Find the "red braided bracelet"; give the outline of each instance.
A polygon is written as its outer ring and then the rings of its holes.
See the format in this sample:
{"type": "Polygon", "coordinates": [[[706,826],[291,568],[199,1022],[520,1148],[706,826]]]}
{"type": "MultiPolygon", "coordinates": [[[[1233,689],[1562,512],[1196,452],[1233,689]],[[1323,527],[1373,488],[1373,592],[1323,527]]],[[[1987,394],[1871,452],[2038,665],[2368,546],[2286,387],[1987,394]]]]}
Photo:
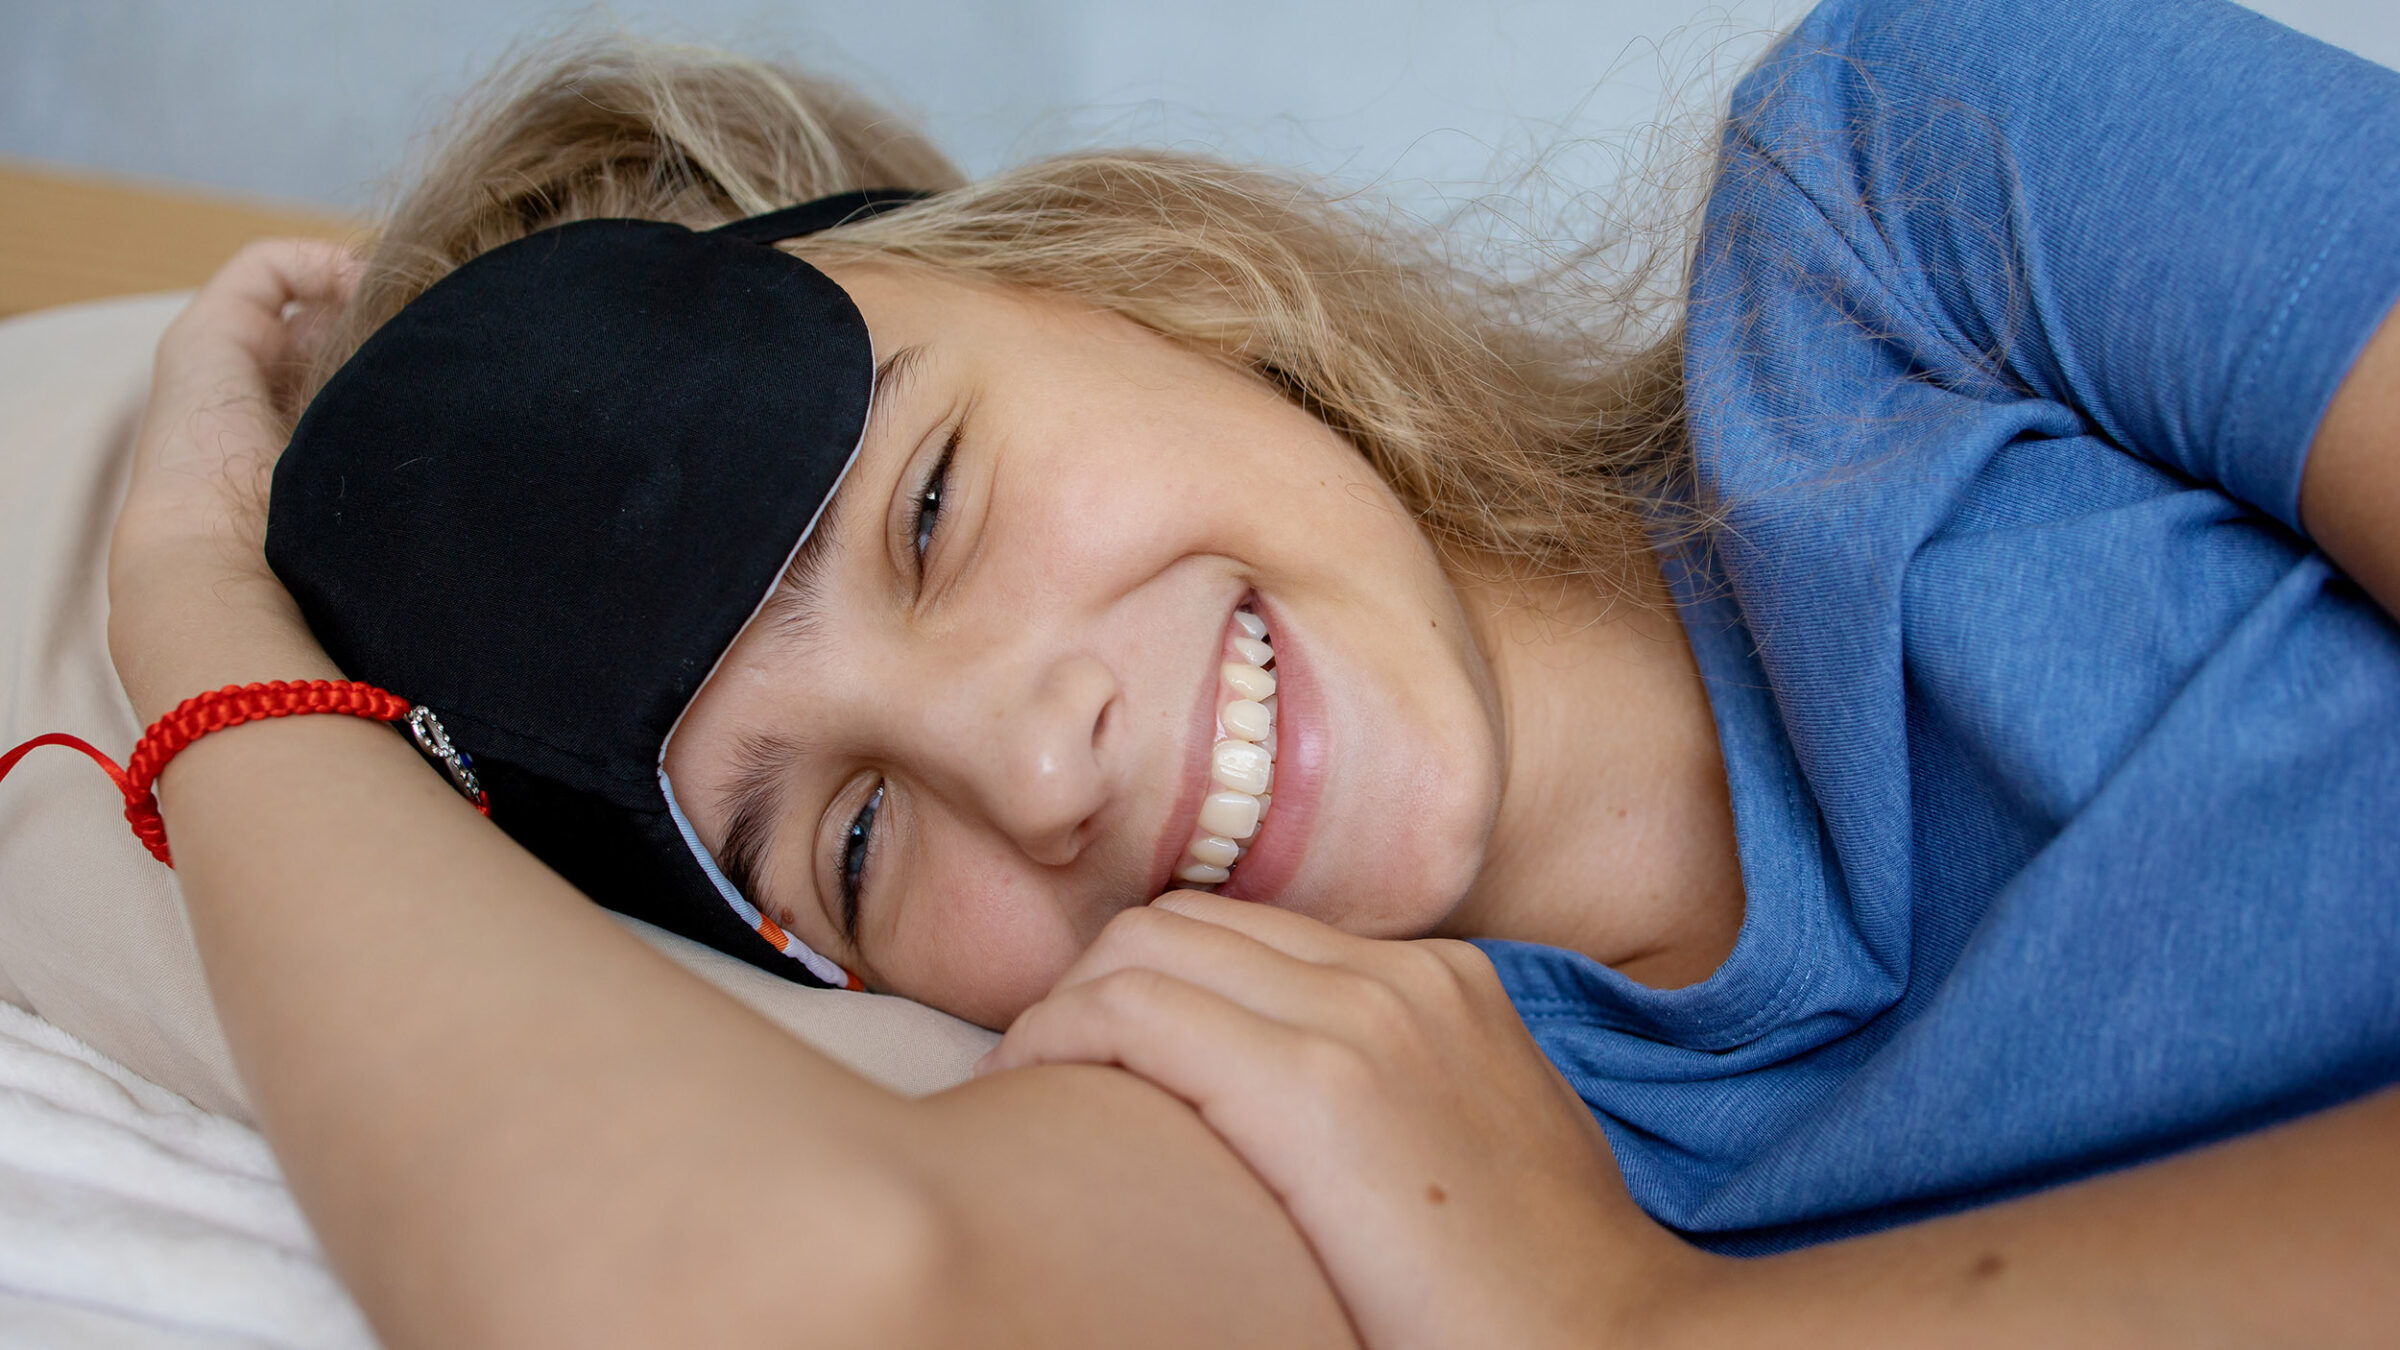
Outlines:
{"type": "Polygon", "coordinates": [[[1,779],[31,750],[41,745],[63,745],[83,752],[106,772],[126,799],[125,816],[135,835],[160,862],[173,866],[154,790],[155,781],[169,760],[201,736],[252,721],[312,713],[340,713],[388,723],[405,721],[418,745],[443,763],[454,783],[486,817],[490,814],[488,794],[483,793],[465,756],[454,749],[432,713],[386,691],[356,681],[318,681],[235,684],[187,699],[148,728],[123,769],[79,737],[57,732],[36,737],[0,756],[1,779]]]}

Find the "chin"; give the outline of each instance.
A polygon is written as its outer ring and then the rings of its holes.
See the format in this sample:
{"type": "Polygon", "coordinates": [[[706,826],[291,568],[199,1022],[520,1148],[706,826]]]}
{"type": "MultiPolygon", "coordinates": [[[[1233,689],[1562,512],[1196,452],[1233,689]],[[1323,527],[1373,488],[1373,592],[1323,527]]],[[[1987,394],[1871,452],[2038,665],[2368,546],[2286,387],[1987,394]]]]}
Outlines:
{"type": "Polygon", "coordinates": [[[1409,837],[1345,851],[1346,862],[1331,862],[1321,885],[1302,877],[1278,902],[1281,907],[1310,916],[1352,935],[1382,939],[1415,939],[1438,932],[1465,899],[1480,872],[1489,820],[1481,829],[1466,825],[1449,832],[1413,831],[1409,837]]]}

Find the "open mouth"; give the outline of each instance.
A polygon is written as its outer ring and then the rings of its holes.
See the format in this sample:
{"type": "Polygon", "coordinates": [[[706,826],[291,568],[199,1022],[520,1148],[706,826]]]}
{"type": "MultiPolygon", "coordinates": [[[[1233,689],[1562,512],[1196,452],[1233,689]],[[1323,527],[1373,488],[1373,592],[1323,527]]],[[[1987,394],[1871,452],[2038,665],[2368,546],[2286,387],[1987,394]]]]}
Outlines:
{"type": "Polygon", "coordinates": [[[1209,787],[1200,804],[1190,839],[1172,874],[1179,882],[1196,888],[1226,884],[1247,854],[1271,806],[1276,748],[1276,683],[1272,639],[1265,622],[1247,605],[1235,610],[1220,663],[1216,730],[1208,761],[1209,787]]]}

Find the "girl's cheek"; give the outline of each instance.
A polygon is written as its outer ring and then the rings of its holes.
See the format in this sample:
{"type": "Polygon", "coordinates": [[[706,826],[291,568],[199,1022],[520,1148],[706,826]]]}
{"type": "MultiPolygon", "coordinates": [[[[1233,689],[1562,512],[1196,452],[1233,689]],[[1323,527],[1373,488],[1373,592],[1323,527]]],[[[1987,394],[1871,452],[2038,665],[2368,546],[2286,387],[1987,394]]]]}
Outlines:
{"type": "Polygon", "coordinates": [[[980,1025],[1002,1030],[1025,1009],[1040,1001],[1069,969],[1087,944],[1048,906],[1025,906],[1010,914],[1004,905],[969,904],[956,906],[911,945],[909,934],[894,935],[902,950],[880,955],[879,964],[892,974],[893,990],[980,1025]]]}

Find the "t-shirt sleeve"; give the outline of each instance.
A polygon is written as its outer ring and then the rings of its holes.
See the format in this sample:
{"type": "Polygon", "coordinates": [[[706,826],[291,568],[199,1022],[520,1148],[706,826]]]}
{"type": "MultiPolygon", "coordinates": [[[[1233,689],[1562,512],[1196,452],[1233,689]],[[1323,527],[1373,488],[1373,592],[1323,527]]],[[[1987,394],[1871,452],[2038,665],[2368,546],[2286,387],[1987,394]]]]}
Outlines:
{"type": "Polygon", "coordinates": [[[1754,314],[1761,305],[1796,305],[1904,352],[1907,373],[1979,397],[2035,397],[2068,406],[2120,446],[2223,490],[2295,527],[2306,450],[2334,392],[2400,291],[2400,76],[2220,0],[1829,0],[1738,89],[1696,278],[1744,277],[1736,291],[1695,285],[1695,324],[1788,340],[1792,317],[1754,314]]]}

